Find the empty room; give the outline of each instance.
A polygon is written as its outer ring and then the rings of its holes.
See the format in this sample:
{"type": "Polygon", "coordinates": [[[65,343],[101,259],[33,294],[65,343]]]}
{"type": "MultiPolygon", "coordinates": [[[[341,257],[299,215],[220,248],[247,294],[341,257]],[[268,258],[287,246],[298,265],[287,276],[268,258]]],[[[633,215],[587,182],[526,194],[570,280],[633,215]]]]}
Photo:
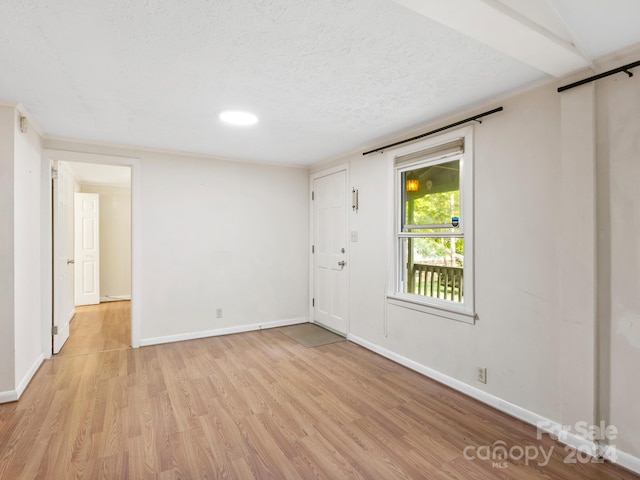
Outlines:
{"type": "Polygon", "coordinates": [[[640,112],[640,4],[632,0],[331,0],[320,2],[283,0],[134,2],[122,0],[29,2],[4,0],[0,24],[0,479],[593,479],[640,479],[640,112]]]}

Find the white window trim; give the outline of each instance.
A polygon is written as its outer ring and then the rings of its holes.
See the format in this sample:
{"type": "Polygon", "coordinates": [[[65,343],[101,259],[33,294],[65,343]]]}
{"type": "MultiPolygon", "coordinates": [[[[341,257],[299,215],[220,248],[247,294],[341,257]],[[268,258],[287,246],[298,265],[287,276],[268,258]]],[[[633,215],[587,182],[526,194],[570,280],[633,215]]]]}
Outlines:
{"type": "Polygon", "coordinates": [[[389,272],[387,298],[387,304],[401,307],[470,324],[474,324],[477,319],[475,308],[474,239],[474,157],[473,126],[468,126],[385,152],[392,172],[391,205],[392,216],[390,216],[391,246],[389,254],[389,272]],[[461,161],[462,181],[463,185],[460,191],[460,200],[464,217],[460,218],[464,225],[465,252],[464,271],[465,284],[464,303],[460,304],[439,299],[399,291],[399,260],[400,256],[398,239],[399,205],[400,172],[407,169],[405,164],[396,168],[395,161],[396,157],[403,156],[449,142],[464,137],[464,153],[461,161]]]}

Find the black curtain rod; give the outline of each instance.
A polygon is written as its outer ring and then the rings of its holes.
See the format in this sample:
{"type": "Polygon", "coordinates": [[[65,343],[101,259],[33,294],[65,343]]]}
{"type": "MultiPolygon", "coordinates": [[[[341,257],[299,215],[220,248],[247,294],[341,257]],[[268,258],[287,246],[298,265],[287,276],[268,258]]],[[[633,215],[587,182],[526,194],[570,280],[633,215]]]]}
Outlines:
{"type": "Polygon", "coordinates": [[[452,128],[468,122],[475,121],[483,117],[502,111],[503,107],[502,106],[492,110],[482,113],[437,129],[414,137],[397,142],[372,150],[363,153],[363,155],[366,155],[377,152],[406,143],[452,128]]]}
{"type": "Polygon", "coordinates": [[[640,66],[640,60],[632,63],[619,67],[597,75],[592,76],[565,86],[559,87],[557,90],[559,93],[572,88],[594,81],[614,74],[622,72],[626,73],[629,77],[633,77],[633,73],[629,71],[629,69],[640,66]]]}

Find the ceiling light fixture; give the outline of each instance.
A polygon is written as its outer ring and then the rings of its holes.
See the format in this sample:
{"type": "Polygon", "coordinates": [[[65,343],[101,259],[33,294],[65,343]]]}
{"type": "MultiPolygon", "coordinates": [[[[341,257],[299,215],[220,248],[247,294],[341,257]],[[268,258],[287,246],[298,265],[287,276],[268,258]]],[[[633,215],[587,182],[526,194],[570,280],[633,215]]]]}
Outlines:
{"type": "Polygon", "coordinates": [[[254,114],[249,112],[237,110],[227,110],[220,113],[219,117],[221,121],[232,125],[241,126],[248,126],[256,124],[259,118],[254,114]]]}

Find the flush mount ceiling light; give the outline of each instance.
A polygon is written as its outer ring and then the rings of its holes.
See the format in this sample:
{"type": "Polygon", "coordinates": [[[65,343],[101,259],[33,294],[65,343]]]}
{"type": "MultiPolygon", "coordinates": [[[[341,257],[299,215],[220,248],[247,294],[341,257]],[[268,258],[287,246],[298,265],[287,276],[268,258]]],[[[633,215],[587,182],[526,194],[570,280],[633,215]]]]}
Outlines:
{"type": "Polygon", "coordinates": [[[254,114],[249,112],[238,110],[227,110],[220,113],[219,118],[224,122],[232,125],[241,126],[248,126],[256,124],[258,120],[257,116],[254,114]]]}

